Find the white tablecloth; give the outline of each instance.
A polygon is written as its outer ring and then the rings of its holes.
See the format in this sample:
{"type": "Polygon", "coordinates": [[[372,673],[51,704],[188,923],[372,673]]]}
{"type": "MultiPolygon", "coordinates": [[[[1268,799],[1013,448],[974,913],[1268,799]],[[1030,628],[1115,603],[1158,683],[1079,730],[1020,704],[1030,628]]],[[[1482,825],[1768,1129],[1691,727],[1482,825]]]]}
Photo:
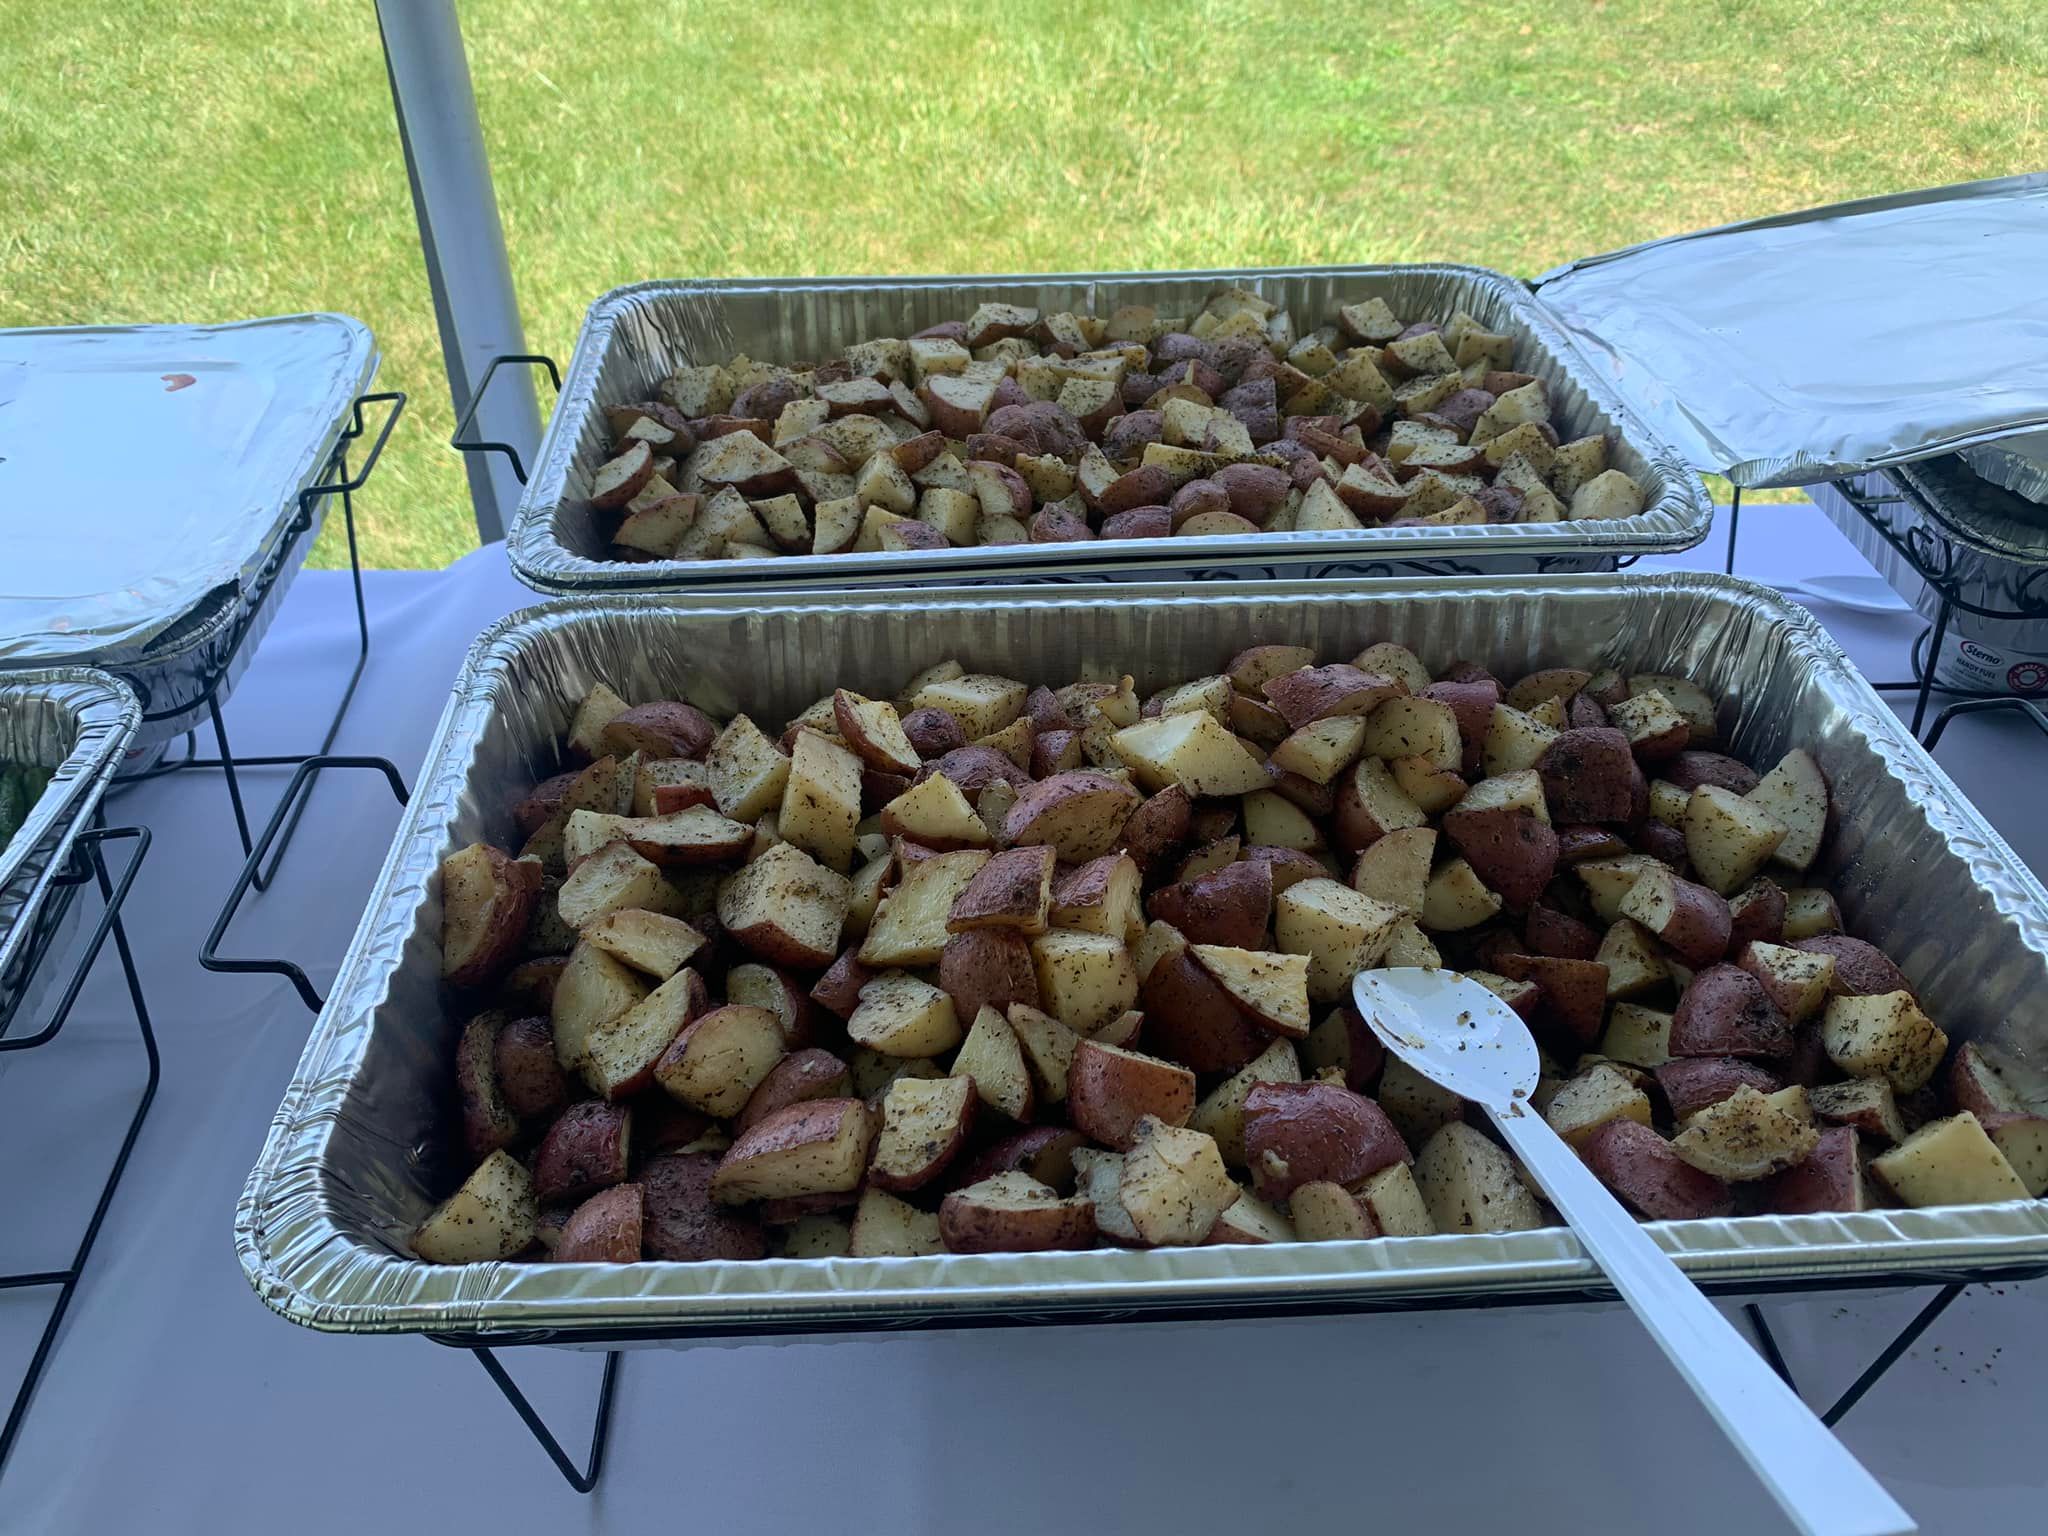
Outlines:
{"type": "MultiPolygon", "coordinates": [[[[318,1336],[281,1322],[251,1296],[232,1253],[231,1211],[301,1049],[310,1018],[281,981],[205,974],[193,959],[239,862],[219,775],[195,771],[121,794],[110,814],[153,827],[156,840],[128,916],[164,1053],[163,1086],[0,1490],[0,1530],[13,1532],[484,1531],[956,1532],[1333,1530],[1766,1532],[1784,1528],[1775,1510],[1629,1317],[1610,1306],[908,1335],[635,1352],[624,1361],[606,1476],[592,1499],[569,1491],[472,1359],[418,1340],[318,1336]]],[[[1931,1532],[2039,1529],[2042,1479],[2032,1442],[2048,1414],[2048,1283],[1971,1289],[1844,1423],[1844,1438],[1931,1532]]],[[[142,1072],[132,1024],[104,960],[73,1024],[55,1045],[8,1060],[0,1087],[0,1148],[11,1174],[0,1262],[10,1272],[66,1261],[142,1072]]],[[[387,754],[413,778],[466,645],[488,621],[529,601],[493,546],[440,573],[370,575],[374,655],[338,749],[387,754]]],[[[297,956],[326,987],[395,824],[396,808],[373,775],[327,775],[272,894],[248,904],[229,949],[297,956]]],[[[305,750],[353,644],[345,577],[303,575],[228,712],[241,753],[305,750]]],[[[1830,1401],[1923,1303],[1924,1292],[1767,1301],[1791,1366],[1815,1402],[1830,1401]]],[[[2018,724],[1962,720],[1942,743],[1941,762],[2037,869],[2048,868],[2048,829],[2024,792],[2044,745],[2018,724]]],[[[1743,570],[1762,579],[1867,569],[1812,509],[1766,508],[1746,518],[1743,570]]],[[[597,1355],[528,1349],[504,1358],[579,1457],[600,1372],[597,1355]]],[[[1902,677],[1914,620],[1816,609],[1871,676],[1902,677]]],[[[0,1387],[9,1392],[48,1306],[39,1293],[0,1293],[0,1387]]],[[[259,826],[286,775],[252,773],[259,826]]],[[[1656,564],[1719,566],[1719,535],[1692,558],[1656,564]]]]}

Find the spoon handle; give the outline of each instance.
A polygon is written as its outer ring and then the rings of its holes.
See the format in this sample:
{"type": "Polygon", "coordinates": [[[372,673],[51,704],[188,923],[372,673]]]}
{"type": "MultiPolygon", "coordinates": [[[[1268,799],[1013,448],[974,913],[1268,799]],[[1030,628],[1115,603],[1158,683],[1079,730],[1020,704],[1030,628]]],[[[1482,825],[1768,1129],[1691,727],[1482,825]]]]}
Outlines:
{"type": "Polygon", "coordinates": [[[1916,1524],[1779,1377],[1540,1116],[1532,1112],[1489,1110],[1495,1123],[1589,1253],[1798,1529],[1810,1536],[1893,1536],[1918,1530],[1916,1524]]]}

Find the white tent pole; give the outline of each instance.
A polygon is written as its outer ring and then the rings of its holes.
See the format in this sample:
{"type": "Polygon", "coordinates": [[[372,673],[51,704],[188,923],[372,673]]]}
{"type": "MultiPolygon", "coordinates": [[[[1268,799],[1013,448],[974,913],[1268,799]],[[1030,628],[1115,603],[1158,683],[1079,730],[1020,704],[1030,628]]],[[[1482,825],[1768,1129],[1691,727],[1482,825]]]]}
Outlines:
{"type": "MultiPolygon", "coordinates": [[[[527,351],[454,0],[377,0],[377,11],[397,118],[455,413],[460,418],[492,357],[527,351]]],[[[469,436],[511,444],[530,468],[540,436],[540,419],[529,370],[507,366],[494,375],[469,436]]],[[[509,515],[516,507],[521,489],[508,461],[498,454],[469,453],[465,460],[479,535],[484,542],[502,538],[509,515]]]]}

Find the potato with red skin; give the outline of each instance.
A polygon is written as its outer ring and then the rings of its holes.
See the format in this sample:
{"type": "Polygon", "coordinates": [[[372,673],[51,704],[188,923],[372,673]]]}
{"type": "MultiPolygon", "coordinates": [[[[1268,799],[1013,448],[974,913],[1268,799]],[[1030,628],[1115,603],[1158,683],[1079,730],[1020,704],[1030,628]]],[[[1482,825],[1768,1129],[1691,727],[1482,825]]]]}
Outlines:
{"type": "Polygon", "coordinates": [[[1875,995],[1903,991],[1917,998],[1917,993],[1905,976],[1882,952],[1865,941],[1842,934],[1824,934],[1792,942],[1788,947],[1813,954],[1832,956],[1836,962],[1831,990],[1835,993],[1850,996],[1875,995]]]}
{"type": "Polygon", "coordinates": [[[735,1260],[759,1259],[766,1255],[766,1237],[755,1215],[717,1203],[711,1196],[711,1183],[720,1159],[716,1154],[668,1152],[648,1159],[640,1170],[643,1211],[642,1244],[647,1258],[683,1262],[718,1259],[735,1260]]]}
{"type": "MultiPolygon", "coordinates": [[[[1140,458],[1146,445],[1163,441],[1163,418],[1158,410],[1137,409],[1128,411],[1109,422],[1102,435],[1103,452],[1111,459],[1120,462],[1140,458]]],[[[1152,391],[1148,387],[1140,399],[1147,398],[1152,391]]]]}
{"type": "Polygon", "coordinates": [[[1261,845],[1251,845],[1240,849],[1239,862],[1264,864],[1270,872],[1273,892],[1276,897],[1293,885],[1305,879],[1322,878],[1329,875],[1329,869],[1314,856],[1299,849],[1261,845]]]}
{"type": "Polygon", "coordinates": [[[823,1194],[844,1194],[856,1191],[866,1170],[878,1127],[867,1106],[857,1098],[835,1098],[804,1101],[773,1111],[736,1138],[723,1155],[710,1185],[713,1199],[728,1205],[823,1194]]]}
{"type": "Polygon", "coordinates": [[[1659,860],[1676,871],[1687,866],[1687,851],[1682,830],[1651,819],[1634,830],[1635,850],[1659,860]]]}
{"type": "Polygon", "coordinates": [[[999,778],[1021,788],[1031,783],[1030,775],[1000,750],[984,745],[970,744],[949,750],[935,760],[928,759],[917,775],[917,782],[936,775],[948,778],[972,801],[991,782],[999,778]]]}
{"type": "Polygon", "coordinates": [[[1659,777],[1688,792],[1703,785],[1719,787],[1738,795],[1747,795],[1759,783],[1759,775],[1746,764],[1720,753],[1696,749],[1681,750],[1659,767],[1659,777]]]}
{"type": "Polygon", "coordinates": [[[1738,953],[1751,942],[1782,943],[1786,913],[1787,899],[1784,890],[1766,878],[1760,877],[1728,899],[1731,921],[1727,952],[1738,953]]]}
{"type": "Polygon", "coordinates": [[[956,934],[984,928],[1013,929],[1028,936],[1046,931],[1051,903],[1051,884],[1056,862],[1052,846],[1029,845],[997,852],[977,871],[954,901],[947,919],[947,928],[956,934]]]}
{"type": "Polygon", "coordinates": [[[579,1200],[605,1187],[622,1182],[627,1176],[631,1142],[631,1114],[628,1106],[589,1099],[569,1106],[547,1131],[534,1157],[533,1178],[536,1197],[542,1201],[579,1200]]]}
{"type": "Polygon", "coordinates": [[[1172,515],[1167,507],[1153,505],[1133,508],[1107,516],[1102,523],[1099,536],[1104,539],[1152,539],[1169,537],[1174,530],[1172,515]]]}
{"type": "Polygon", "coordinates": [[[543,886],[544,870],[539,862],[515,859],[489,844],[475,843],[441,861],[442,943],[442,978],[451,988],[475,987],[491,980],[515,960],[543,886]]]}
{"type": "Polygon", "coordinates": [[[619,1184],[598,1192],[581,1203],[564,1221],[551,1256],[554,1262],[631,1263],[642,1257],[643,1225],[643,1202],[641,1185],[619,1184]]]}
{"type": "Polygon", "coordinates": [[[1501,702],[1501,690],[1497,680],[1459,682],[1435,681],[1423,689],[1419,696],[1449,705],[1457,722],[1462,750],[1461,773],[1469,778],[1479,773],[1482,765],[1485,744],[1495,706],[1501,702]]]}
{"type": "Polygon", "coordinates": [[[569,1102],[570,1087],[556,1052],[551,1022],[542,1016],[512,1019],[497,1029],[493,1044],[493,1071],[506,1106],[528,1127],[554,1119],[569,1102]]]}
{"type": "Polygon", "coordinates": [[[1788,1056],[1794,1043],[1792,1025],[1774,1005],[1757,977],[1733,964],[1714,964],[1696,973],[1680,998],[1670,1030],[1669,1051],[1674,1057],[1736,1057],[1773,1059],[1788,1056]]]}
{"type": "Polygon", "coordinates": [[[845,1097],[850,1093],[850,1076],[845,1062],[822,1048],[811,1047],[792,1052],[776,1063],[757,1085],[733,1122],[734,1132],[741,1133],[779,1109],[813,1099],[845,1097]]]}
{"type": "Polygon", "coordinates": [[[1702,1109],[1715,1105],[1745,1085],[1769,1095],[1784,1086],[1777,1076],[1754,1063],[1726,1056],[1668,1060],[1654,1069],[1652,1074],[1665,1096],[1674,1122],[1680,1122],[1702,1109]]]}
{"type": "Polygon", "coordinates": [[[1250,949],[1261,949],[1271,917],[1274,888],[1271,866],[1263,861],[1234,862],[1191,880],[1158,889],[1145,903],[1148,917],[1173,924],[1193,943],[1217,944],[1250,949]]]}
{"type": "Polygon", "coordinates": [[[964,1187],[1003,1172],[1020,1171],[1061,1193],[1072,1192],[1075,1176],[1073,1153],[1088,1144],[1086,1138],[1077,1130],[1062,1126],[1043,1125],[1025,1129],[995,1142],[976,1154],[957,1175],[957,1184],[964,1187]]]}
{"type": "Polygon", "coordinates": [[[1628,845],[1617,833],[1608,828],[1588,825],[1564,825],[1558,827],[1560,862],[1566,864],[1587,860],[1613,858],[1630,852],[1628,845]]]}
{"type": "Polygon", "coordinates": [[[1264,696],[1281,714],[1292,731],[1326,718],[1368,714],[1381,701],[1407,693],[1405,685],[1379,674],[1368,673],[1342,662],[1325,666],[1308,667],[1271,679],[1261,689],[1264,696]]]}
{"type": "Polygon", "coordinates": [[[960,723],[945,710],[930,706],[915,709],[902,716],[900,723],[903,732],[924,763],[930,763],[967,744],[960,723]]]}
{"type": "Polygon", "coordinates": [[[978,1102],[973,1081],[965,1077],[922,1079],[903,1077],[890,1084],[881,1106],[882,1123],[866,1175],[868,1185],[898,1193],[920,1188],[936,1179],[964,1146],[978,1102]]]}
{"type": "Polygon", "coordinates": [[[1869,1194],[1856,1130],[1846,1125],[1821,1130],[1815,1150],[1802,1162],[1773,1176],[1767,1183],[1767,1202],[1770,1210],[1785,1215],[1837,1212],[1856,1212],[1869,1208],[1869,1194]]]}
{"type": "Polygon", "coordinates": [[[1091,1247],[1095,1241],[1094,1205],[1084,1199],[1064,1198],[1026,1174],[1008,1171],[945,1195],[940,1207],[940,1232],[947,1251],[955,1253],[1024,1252],[1091,1247]]]}
{"type": "Polygon", "coordinates": [[[1950,1062],[1946,1077],[1950,1095],[1958,1110],[1970,1111],[1983,1121],[1994,1115],[2016,1113],[2025,1110],[2024,1102],[2005,1074],[2004,1066],[1979,1044],[1965,1041],[1956,1051],[1950,1062]]]}
{"type": "Polygon", "coordinates": [[[1538,903],[1530,908],[1524,923],[1524,944],[1529,953],[1581,960],[1593,960],[1599,952],[1600,936],[1590,926],[1553,907],[1538,903]]]}
{"type": "Polygon", "coordinates": [[[1287,472],[1273,466],[1249,463],[1235,463],[1223,467],[1214,473],[1213,481],[1224,489],[1229,510],[1261,526],[1285,503],[1290,484],[1287,472]]]}
{"type": "Polygon", "coordinates": [[[1626,735],[1616,728],[1567,729],[1551,741],[1538,765],[1553,823],[1627,823],[1635,815],[1635,785],[1642,777],[1626,735]]]}
{"type": "Polygon", "coordinates": [[[1013,1002],[1038,1007],[1041,998],[1030,939],[1016,929],[991,927],[953,933],[945,942],[939,961],[937,985],[952,997],[958,1019],[973,1020],[983,1006],[993,1006],[1000,1012],[1013,1002]]]}
{"type": "Polygon", "coordinates": [[[1412,1161],[1408,1146],[1376,1102],[1339,1085],[1325,1082],[1260,1082],[1252,1086],[1245,1100],[1245,1146],[1256,1190],[1262,1199],[1283,1200],[1302,1184],[1324,1181],[1350,1187],[1394,1163],[1412,1161]]]}
{"type": "Polygon", "coordinates": [[[1682,1161],[1658,1132],[1624,1116],[1602,1122],[1578,1148],[1579,1154],[1602,1183],[1646,1220],[1688,1220],[1728,1215],[1733,1201],[1726,1183],[1682,1161]]]}
{"type": "Polygon", "coordinates": [[[456,1079],[461,1104],[464,1147],[472,1158],[480,1161],[496,1150],[513,1144],[521,1130],[520,1118],[507,1102],[499,1083],[495,1055],[497,1034],[506,1021],[501,1013],[489,1011],[472,1018],[462,1031],[456,1054],[456,1079]]]}
{"type": "Polygon", "coordinates": [[[1173,477],[1164,469],[1156,465],[1143,465],[1125,472],[1104,488],[1096,499],[1100,511],[1106,516],[1140,507],[1168,504],[1175,487],[1173,477]]]}
{"type": "Polygon", "coordinates": [[[1140,992],[1147,1042],[1154,1050],[1201,1073],[1233,1072],[1258,1055],[1268,1045],[1270,1036],[1245,1015],[1222,986],[1184,948],[1161,957],[1142,981],[1140,992]]]}
{"type": "Polygon", "coordinates": [[[1302,1043],[1302,1056],[1308,1067],[1318,1070],[1333,1066],[1343,1073],[1345,1086],[1364,1095],[1379,1076],[1386,1059],[1385,1049],[1372,1028],[1347,999],[1324,1018],[1302,1043]]]}
{"type": "Polygon", "coordinates": [[[1558,839],[1553,827],[1525,809],[1497,805],[1476,810],[1453,809],[1442,816],[1441,829],[1488,887],[1497,893],[1511,911],[1523,911],[1533,905],[1550,883],[1558,863],[1558,839]]]}
{"type": "Polygon", "coordinates": [[[859,944],[854,944],[836,958],[832,964],[812,987],[809,996],[812,1001],[843,1020],[850,1016],[859,1003],[860,990],[879,973],[864,964],[858,958],[859,944]]]}
{"type": "Polygon", "coordinates": [[[1137,1123],[1149,1114],[1172,1126],[1186,1125],[1195,1105],[1195,1075],[1187,1067],[1149,1055],[1086,1038],[1078,1041],[1068,1070],[1067,1095],[1069,1118],[1074,1127],[1100,1144],[1127,1152],[1134,1143],[1137,1123]]]}
{"type": "Polygon", "coordinates": [[[1219,483],[1211,479],[1199,478],[1188,482],[1174,492],[1168,504],[1172,525],[1176,530],[1191,518],[1207,513],[1228,513],[1233,511],[1229,492],[1219,483]]]}
{"type": "Polygon", "coordinates": [[[681,758],[701,761],[720,729],[704,712],[686,703],[667,699],[634,706],[612,719],[599,734],[604,750],[622,757],[637,750],[646,758],[681,758]]]}
{"type": "Polygon", "coordinates": [[[1680,878],[1671,870],[1654,865],[1645,867],[1620,902],[1619,912],[1658,938],[1690,966],[1703,966],[1718,960],[1727,952],[1733,924],[1728,901],[1703,885],[1680,878]]]}
{"type": "Polygon", "coordinates": [[[530,837],[562,811],[563,803],[572,788],[582,776],[582,770],[570,770],[552,776],[539,783],[512,806],[514,821],[523,837],[530,837]]]}
{"type": "Polygon", "coordinates": [[[1537,1018],[1582,1048],[1591,1045],[1601,1032],[1606,1004],[1608,966],[1596,961],[1537,955],[1505,953],[1494,956],[1493,969],[1510,979],[1531,982],[1540,990],[1537,1018]]]}
{"type": "Polygon", "coordinates": [[[1126,820],[1118,843],[1143,870],[1149,872],[1188,838],[1194,801],[1180,784],[1173,784],[1145,798],[1126,820]]]}
{"type": "Polygon", "coordinates": [[[1136,788],[1094,770],[1077,770],[1024,785],[1004,821],[1004,839],[1011,845],[1047,845],[1065,862],[1081,863],[1112,850],[1141,798],[1136,788]]]}

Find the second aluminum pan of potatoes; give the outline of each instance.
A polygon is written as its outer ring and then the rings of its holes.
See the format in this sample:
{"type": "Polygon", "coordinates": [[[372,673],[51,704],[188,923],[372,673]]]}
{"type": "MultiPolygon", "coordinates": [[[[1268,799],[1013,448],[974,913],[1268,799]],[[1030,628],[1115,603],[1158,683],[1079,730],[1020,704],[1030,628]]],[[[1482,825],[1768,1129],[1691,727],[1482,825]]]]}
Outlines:
{"type": "Polygon", "coordinates": [[[1145,274],[651,283],[615,290],[592,306],[508,542],[515,573],[540,591],[804,589],[1001,580],[1159,580],[1595,571],[1699,542],[1711,519],[1701,482],[1582,362],[1554,322],[1518,281],[1476,266],[1420,265],[1145,274]]]}

